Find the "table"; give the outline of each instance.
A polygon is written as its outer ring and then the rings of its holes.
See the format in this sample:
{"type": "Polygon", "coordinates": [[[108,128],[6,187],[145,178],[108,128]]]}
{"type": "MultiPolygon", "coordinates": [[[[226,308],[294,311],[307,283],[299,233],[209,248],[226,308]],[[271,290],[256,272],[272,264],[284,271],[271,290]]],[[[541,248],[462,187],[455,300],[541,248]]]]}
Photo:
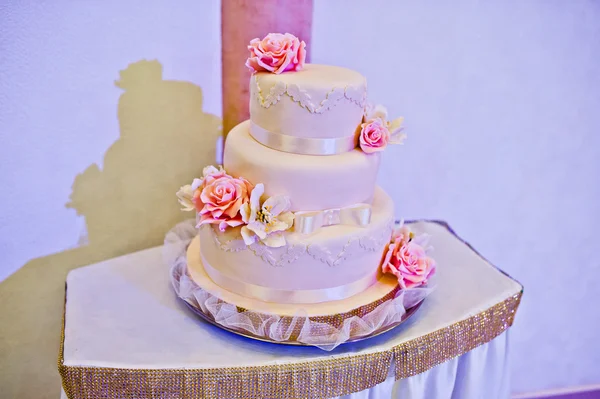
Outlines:
{"type": "Polygon", "coordinates": [[[67,278],[64,336],[60,369],[65,390],[73,397],[115,397],[221,397],[225,398],[300,397],[389,398],[509,398],[508,327],[512,324],[522,293],[520,284],[491,265],[458,237],[444,223],[421,221],[412,226],[431,234],[438,267],[438,286],[415,315],[397,329],[368,340],[342,345],[330,353],[311,347],[296,347],[258,342],[223,331],[196,318],[174,294],[168,282],[169,271],[162,260],[160,247],[139,252],[72,271],[67,278]]]}

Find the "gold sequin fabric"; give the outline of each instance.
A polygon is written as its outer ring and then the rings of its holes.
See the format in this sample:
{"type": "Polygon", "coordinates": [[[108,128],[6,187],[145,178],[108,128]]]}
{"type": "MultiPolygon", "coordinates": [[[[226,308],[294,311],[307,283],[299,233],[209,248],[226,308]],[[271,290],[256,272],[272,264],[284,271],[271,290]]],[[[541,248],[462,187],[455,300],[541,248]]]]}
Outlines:
{"type": "Polygon", "coordinates": [[[395,379],[406,378],[426,371],[448,360],[461,355],[495,338],[512,325],[522,294],[519,293],[475,315],[430,333],[379,352],[332,357],[311,361],[284,364],[246,367],[194,369],[128,369],[103,367],[65,366],[63,356],[64,334],[64,321],[58,365],[65,393],[69,399],[157,398],[166,399],[225,398],[229,399],[298,398],[329,398],[349,394],[370,388],[386,380],[390,367],[395,366],[395,379]]]}

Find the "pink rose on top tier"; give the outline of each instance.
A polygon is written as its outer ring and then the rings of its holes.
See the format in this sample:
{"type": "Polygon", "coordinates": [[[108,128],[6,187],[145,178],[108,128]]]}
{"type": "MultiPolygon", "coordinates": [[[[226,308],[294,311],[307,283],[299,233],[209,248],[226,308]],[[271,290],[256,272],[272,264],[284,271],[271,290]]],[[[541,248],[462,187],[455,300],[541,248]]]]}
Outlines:
{"type": "Polygon", "coordinates": [[[427,243],[427,236],[415,237],[406,227],[402,227],[399,231],[395,233],[389,246],[381,268],[384,273],[390,273],[396,276],[402,289],[418,287],[427,283],[428,279],[435,274],[436,264],[434,260],[428,256],[424,247],[427,243]]]}
{"type": "Polygon", "coordinates": [[[361,124],[361,128],[359,140],[360,148],[366,153],[372,153],[384,150],[390,139],[390,133],[384,122],[381,118],[377,118],[361,124]]]}
{"type": "Polygon", "coordinates": [[[295,36],[289,33],[282,34],[278,33],[269,33],[264,39],[260,40],[258,38],[251,40],[248,48],[250,55],[245,64],[253,73],[261,71],[266,71],[278,74],[289,70],[297,71],[301,70],[304,66],[306,55],[305,42],[300,40],[295,36]]]}
{"type": "Polygon", "coordinates": [[[244,224],[239,211],[241,207],[245,202],[249,201],[249,197],[253,187],[248,181],[243,178],[234,178],[220,171],[218,173],[210,174],[205,177],[201,187],[194,193],[194,203],[199,210],[200,220],[198,225],[209,224],[218,224],[220,230],[223,231],[228,227],[234,227],[244,224]]]}

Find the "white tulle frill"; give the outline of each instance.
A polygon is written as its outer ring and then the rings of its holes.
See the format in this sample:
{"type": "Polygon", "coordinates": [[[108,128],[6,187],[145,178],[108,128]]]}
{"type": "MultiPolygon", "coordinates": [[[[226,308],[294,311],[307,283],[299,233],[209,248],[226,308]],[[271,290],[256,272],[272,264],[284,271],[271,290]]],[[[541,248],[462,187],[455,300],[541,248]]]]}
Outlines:
{"type": "Polygon", "coordinates": [[[163,256],[166,263],[171,269],[171,282],[178,297],[225,329],[271,341],[284,343],[294,341],[329,351],[346,342],[369,336],[401,322],[408,310],[419,304],[433,290],[432,286],[400,290],[373,308],[366,305],[364,310],[355,309],[340,315],[308,317],[307,312],[299,306],[293,317],[242,309],[232,303],[225,302],[201,287],[192,279],[187,271],[187,248],[191,241],[197,234],[194,221],[190,220],[179,224],[166,234],[163,256]],[[329,319],[337,321],[331,323],[324,320],[329,319]]]}

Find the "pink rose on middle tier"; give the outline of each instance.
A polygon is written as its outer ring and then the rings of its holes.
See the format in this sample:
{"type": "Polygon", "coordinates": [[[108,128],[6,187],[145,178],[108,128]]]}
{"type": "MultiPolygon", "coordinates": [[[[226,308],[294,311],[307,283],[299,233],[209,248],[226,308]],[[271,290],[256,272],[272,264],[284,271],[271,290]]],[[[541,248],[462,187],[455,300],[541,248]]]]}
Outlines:
{"type": "Polygon", "coordinates": [[[204,179],[201,185],[194,195],[194,202],[199,209],[200,219],[199,226],[205,224],[218,224],[220,230],[224,232],[227,227],[234,227],[244,224],[239,211],[242,205],[248,201],[253,187],[245,178],[234,178],[220,171],[218,173],[212,174],[208,174],[204,179]]]}
{"type": "Polygon", "coordinates": [[[361,149],[366,153],[372,153],[384,150],[390,140],[390,133],[384,121],[380,118],[376,118],[361,124],[361,128],[359,142],[361,149]]]}
{"type": "Polygon", "coordinates": [[[402,230],[399,234],[395,234],[389,246],[381,268],[384,273],[390,273],[396,276],[402,289],[418,287],[427,283],[428,279],[435,274],[436,267],[436,263],[431,257],[427,256],[425,249],[411,238],[412,234],[402,230]]]}

